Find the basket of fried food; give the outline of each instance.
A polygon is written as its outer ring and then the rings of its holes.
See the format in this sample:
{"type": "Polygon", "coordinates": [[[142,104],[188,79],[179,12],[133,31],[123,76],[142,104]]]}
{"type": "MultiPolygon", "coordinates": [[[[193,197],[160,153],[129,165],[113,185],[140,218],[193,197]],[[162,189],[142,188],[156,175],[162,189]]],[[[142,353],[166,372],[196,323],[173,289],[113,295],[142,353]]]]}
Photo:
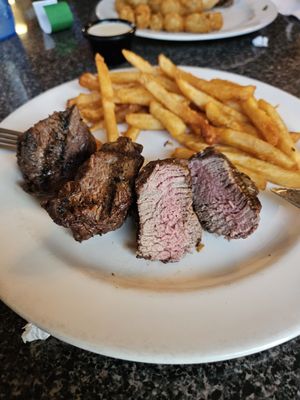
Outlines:
{"type": "Polygon", "coordinates": [[[210,10],[221,3],[220,0],[115,0],[115,9],[120,19],[124,19],[136,24],[138,29],[149,29],[155,31],[180,32],[201,33],[208,33],[212,31],[217,31],[221,29],[223,25],[223,18],[221,12],[211,12],[210,10]]]}
{"type": "Polygon", "coordinates": [[[68,105],[77,105],[83,118],[92,131],[103,128],[106,134],[106,141],[115,141],[119,135],[118,123],[127,123],[127,130],[122,134],[138,142],[140,131],[156,131],[165,130],[178,145],[169,156],[176,158],[188,158],[210,146],[221,152],[242,172],[248,175],[256,184],[260,190],[264,190],[268,182],[291,188],[300,188],[300,154],[295,145],[300,138],[300,132],[290,132],[275,107],[263,99],[256,99],[255,94],[256,87],[251,85],[243,86],[234,82],[221,79],[205,80],[177,66],[162,53],[158,58],[158,66],[153,66],[138,55],[128,50],[123,50],[124,57],[135,68],[122,71],[109,71],[101,55],[96,55],[97,74],[83,73],[79,79],[79,83],[86,91],[68,101],[68,105]]]}

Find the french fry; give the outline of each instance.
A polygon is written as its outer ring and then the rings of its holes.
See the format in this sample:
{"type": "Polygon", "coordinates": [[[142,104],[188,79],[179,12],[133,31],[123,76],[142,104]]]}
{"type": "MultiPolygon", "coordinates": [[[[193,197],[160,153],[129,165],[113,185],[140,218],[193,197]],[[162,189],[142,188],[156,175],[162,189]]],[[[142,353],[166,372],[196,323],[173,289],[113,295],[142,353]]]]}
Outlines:
{"type": "Polygon", "coordinates": [[[100,121],[93,123],[89,128],[91,132],[93,132],[104,128],[104,124],[103,121],[100,121]]]}
{"type": "Polygon", "coordinates": [[[277,127],[273,121],[265,111],[259,108],[256,100],[253,96],[246,100],[246,101],[241,103],[243,109],[246,114],[252,122],[257,128],[261,133],[266,140],[267,141],[274,146],[278,145],[279,137],[279,131],[277,127]]]}
{"type": "Polygon", "coordinates": [[[147,61],[135,53],[131,51],[124,49],[123,48],[122,53],[123,55],[128,62],[142,72],[152,74],[156,74],[158,70],[154,67],[147,61]]]}
{"type": "Polygon", "coordinates": [[[127,130],[123,135],[126,137],[131,139],[132,141],[136,141],[137,138],[140,132],[140,129],[137,128],[133,126],[129,126],[127,130]]]}
{"type": "Polygon", "coordinates": [[[163,107],[160,103],[154,101],[150,103],[150,113],[158,120],[159,120],[164,127],[171,135],[173,137],[180,142],[182,140],[181,138],[185,136],[187,128],[185,124],[182,119],[170,111],[163,107]]]}
{"type": "Polygon", "coordinates": [[[116,141],[119,136],[115,112],[115,105],[113,101],[114,94],[110,78],[108,69],[104,61],[103,57],[98,54],[97,53],[95,58],[98,74],[100,88],[100,92],[102,97],[102,105],[103,109],[106,132],[108,142],[116,141]]]}
{"type": "Polygon", "coordinates": [[[300,155],[296,148],[287,128],[284,122],[277,111],[275,107],[262,99],[258,101],[259,108],[265,111],[268,115],[274,122],[278,128],[279,140],[277,145],[279,149],[280,149],[286,154],[292,158],[297,164],[300,169],[300,155]]]}
{"type": "Polygon", "coordinates": [[[94,108],[80,108],[79,111],[81,116],[86,120],[93,123],[96,122],[97,122],[103,119],[104,115],[102,107],[101,107],[93,109],[94,108]]]}
{"type": "Polygon", "coordinates": [[[209,121],[214,125],[218,127],[222,127],[231,128],[231,129],[244,132],[256,137],[260,137],[259,136],[257,129],[252,125],[246,122],[240,122],[235,120],[235,118],[225,112],[223,108],[218,105],[219,104],[214,102],[210,102],[206,104],[205,109],[206,115],[209,121]]]}
{"type": "Polygon", "coordinates": [[[236,110],[237,111],[242,114],[244,114],[244,112],[239,101],[233,100],[226,100],[228,101],[224,101],[224,104],[229,107],[236,110]]]}
{"type": "Polygon", "coordinates": [[[126,115],[130,113],[141,112],[143,109],[143,107],[139,105],[135,104],[117,104],[115,108],[115,112],[117,123],[121,123],[125,122],[126,115]]]}
{"type": "Polygon", "coordinates": [[[125,84],[138,82],[139,74],[141,73],[138,71],[118,71],[114,72],[110,72],[110,75],[111,81],[114,85],[114,83],[118,84],[122,84],[127,83],[125,84]]]}
{"type": "Polygon", "coordinates": [[[115,91],[115,98],[114,96],[115,103],[122,104],[137,104],[147,106],[149,106],[150,102],[154,100],[154,98],[152,94],[142,86],[140,87],[130,88],[126,88],[120,89],[115,91]]]}
{"type": "Polygon", "coordinates": [[[243,132],[236,131],[229,129],[217,128],[220,143],[232,146],[237,148],[257,157],[258,158],[272,163],[286,169],[293,169],[296,165],[294,161],[280,150],[268,143],[260,139],[243,132]]]}
{"type": "Polygon", "coordinates": [[[162,71],[166,74],[174,79],[183,79],[198,89],[221,101],[225,101],[234,99],[237,100],[245,100],[254,94],[255,87],[250,85],[248,86],[242,86],[232,82],[226,80],[216,79],[209,81],[202,79],[191,74],[178,68],[173,62],[161,53],[159,56],[159,65],[162,71]]]}
{"type": "Polygon", "coordinates": [[[253,181],[259,190],[264,190],[266,189],[267,181],[265,177],[261,174],[250,169],[236,164],[236,168],[241,172],[245,174],[249,177],[250,177],[252,181],[253,181]]]}
{"type": "Polygon", "coordinates": [[[141,74],[140,79],[141,84],[146,87],[149,92],[159,101],[167,108],[173,113],[180,117],[184,122],[200,126],[203,135],[209,143],[213,143],[216,139],[214,130],[208,123],[206,119],[200,114],[193,110],[185,103],[179,100],[177,95],[173,93],[169,92],[165,89],[149,74],[141,74]]]}
{"type": "Polygon", "coordinates": [[[231,107],[226,106],[214,98],[200,90],[196,88],[189,83],[183,79],[176,79],[176,83],[183,94],[201,109],[205,111],[205,106],[210,102],[214,103],[218,105],[228,114],[240,122],[248,122],[248,118],[244,115],[235,110],[230,108],[231,107]]]}
{"type": "Polygon", "coordinates": [[[86,107],[100,107],[101,105],[101,97],[99,92],[97,91],[93,91],[89,93],[80,93],[77,97],[73,99],[75,103],[79,108],[86,107]]]}
{"type": "Polygon", "coordinates": [[[87,73],[83,73],[79,78],[79,83],[81,86],[91,90],[99,90],[99,85],[98,81],[97,76],[91,73],[85,72],[87,73]]]}
{"type": "Polygon", "coordinates": [[[144,113],[130,113],[132,114],[127,114],[125,118],[128,125],[130,125],[137,128],[141,130],[162,130],[165,128],[164,127],[159,120],[154,117],[150,114],[144,113]]]}
{"type": "Polygon", "coordinates": [[[295,144],[300,140],[300,132],[290,132],[290,135],[292,139],[295,144]]]}
{"type": "Polygon", "coordinates": [[[286,170],[276,165],[269,163],[265,161],[259,160],[253,157],[242,154],[228,152],[224,153],[234,164],[240,165],[263,175],[268,181],[285,187],[294,188],[300,188],[300,172],[296,171],[286,170]]]}
{"type": "Polygon", "coordinates": [[[172,153],[171,152],[171,157],[174,158],[184,159],[188,159],[193,156],[196,152],[192,150],[188,149],[184,147],[176,147],[172,153]]]}

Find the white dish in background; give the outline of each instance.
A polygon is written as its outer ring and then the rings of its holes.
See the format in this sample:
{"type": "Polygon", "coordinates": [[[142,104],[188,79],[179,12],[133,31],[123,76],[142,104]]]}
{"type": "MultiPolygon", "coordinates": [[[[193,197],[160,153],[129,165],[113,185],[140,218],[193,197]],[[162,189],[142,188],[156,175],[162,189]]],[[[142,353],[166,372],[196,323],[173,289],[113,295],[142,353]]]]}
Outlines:
{"type": "MultiPolygon", "coordinates": [[[[32,197],[23,191],[18,184],[21,178],[13,152],[0,150],[0,176],[1,184],[0,207],[0,244],[1,248],[0,293],[2,300],[20,315],[61,340],[91,351],[116,358],[155,363],[197,363],[223,360],[253,353],[274,346],[300,334],[300,294],[299,287],[300,225],[299,210],[267,191],[259,196],[262,202],[261,222],[257,231],[247,239],[228,242],[221,238],[205,233],[203,240],[205,247],[200,253],[194,252],[177,263],[164,264],[134,258],[135,236],[131,219],[118,231],[95,237],[80,244],[73,239],[68,230],[56,225],[32,197]]],[[[56,110],[63,110],[67,99],[75,96],[83,89],[73,80],[46,92],[21,107],[3,121],[3,127],[24,130],[56,110]]],[[[257,81],[229,73],[206,69],[186,67],[188,71],[209,79],[216,77],[232,80],[239,83],[257,85],[257,96],[280,105],[279,110],[291,130],[299,130],[300,100],[278,89],[257,81]]],[[[139,139],[145,148],[144,153],[147,160],[167,157],[174,146],[163,144],[171,138],[164,132],[144,132],[139,139]]]]}
{"type": "MultiPolygon", "coordinates": [[[[221,39],[233,37],[251,33],[263,28],[273,22],[277,15],[277,10],[274,4],[271,0],[235,0],[233,5],[229,7],[212,9],[223,13],[224,24],[221,30],[209,33],[201,34],[186,33],[184,32],[173,33],[162,31],[157,32],[147,29],[136,29],[136,36],[158,40],[179,41],[196,41],[221,39]]],[[[97,5],[95,10],[96,14],[99,19],[110,18],[118,18],[118,15],[114,8],[114,0],[101,0],[97,5]]]]}

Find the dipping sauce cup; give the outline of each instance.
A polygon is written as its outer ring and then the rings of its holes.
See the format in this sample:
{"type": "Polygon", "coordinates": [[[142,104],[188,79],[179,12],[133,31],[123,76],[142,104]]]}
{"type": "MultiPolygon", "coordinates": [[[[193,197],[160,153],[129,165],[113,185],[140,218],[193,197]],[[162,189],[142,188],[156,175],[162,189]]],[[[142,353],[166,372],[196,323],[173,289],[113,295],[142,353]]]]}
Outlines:
{"type": "Polygon", "coordinates": [[[88,39],[94,53],[100,53],[104,58],[106,63],[110,66],[115,66],[124,63],[125,60],[122,54],[122,49],[130,49],[132,40],[136,29],[135,25],[126,20],[118,19],[104,19],[89,23],[82,30],[84,37],[88,39]]]}

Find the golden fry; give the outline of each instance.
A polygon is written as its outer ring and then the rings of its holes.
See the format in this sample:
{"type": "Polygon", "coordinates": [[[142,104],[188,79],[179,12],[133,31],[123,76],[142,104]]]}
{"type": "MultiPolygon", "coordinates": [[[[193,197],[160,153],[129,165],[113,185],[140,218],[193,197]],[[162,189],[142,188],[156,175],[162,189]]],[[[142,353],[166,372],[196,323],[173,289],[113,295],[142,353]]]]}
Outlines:
{"type": "Polygon", "coordinates": [[[168,58],[162,54],[159,57],[159,65],[165,74],[174,79],[179,78],[183,79],[189,83],[196,88],[217,99],[223,102],[233,100],[245,100],[254,94],[255,86],[242,86],[232,82],[224,80],[216,79],[209,81],[197,77],[192,74],[180,69],[168,58]]]}
{"type": "Polygon", "coordinates": [[[290,135],[292,139],[295,144],[300,140],[300,132],[290,132],[290,135]]]}
{"type": "Polygon", "coordinates": [[[213,129],[208,123],[206,119],[200,114],[193,110],[185,103],[179,100],[177,96],[163,88],[150,74],[141,74],[140,80],[141,84],[145,86],[150,93],[159,101],[172,112],[181,118],[184,122],[192,124],[199,125],[201,128],[202,133],[208,142],[212,143],[215,139],[215,134],[213,129]]]}
{"type": "Polygon", "coordinates": [[[232,146],[244,151],[257,157],[260,159],[267,161],[286,169],[293,169],[295,166],[295,162],[280,150],[268,143],[258,138],[256,138],[246,133],[227,129],[218,128],[218,135],[221,143],[232,146]]]}
{"type": "Polygon", "coordinates": [[[84,119],[92,123],[97,122],[102,120],[104,116],[103,109],[102,107],[97,107],[99,108],[79,108],[80,114],[84,119]]]}
{"type": "Polygon", "coordinates": [[[237,164],[236,167],[239,171],[245,174],[249,177],[251,178],[251,179],[256,185],[259,190],[265,190],[266,188],[267,182],[265,177],[261,174],[257,172],[253,171],[248,168],[241,166],[237,164]]]}
{"type": "Polygon", "coordinates": [[[259,137],[259,134],[256,128],[252,125],[246,122],[240,122],[235,120],[235,118],[225,112],[223,107],[219,107],[218,103],[212,102],[206,103],[205,109],[206,115],[208,119],[214,126],[230,128],[231,129],[244,132],[256,137],[259,137]]]}
{"type": "Polygon", "coordinates": [[[159,120],[154,117],[150,114],[144,113],[134,113],[130,114],[127,114],[125,118],[128,124],[141,130],[162,130],[165,128],[164,127],[159,120]]]}
{"type": "Polygon", "coordinates": [[[120,84],[127,83],[134,83],[138,82],[138,80],[140,72],[138,71],[118,71],[114,72],[110,72],[110,74],[111,82],[114,83],[120,84]]]}
{"type": "Polygon", "coordinates": [[[140,132],[140,129],[137,128],[132,126],[129,126],[127,130],[123,135],[126,137],[131,139],[132,141],[136,141],[137,138],[140,132]]]}
{"type": "Polygon", "coordinates": [[[264,110],[277,126],[279,135],[278,148],[282,150],[286,154],[290,156],[292,160],[294,160],[297,164],[300,169],[300,155],[296,148],[287,128],[284,122],[277,111],[276,108],[264,100],[260,99],[258,103],[260,109],[264,110]]]}
{"type": "Polygon", "coordinates": [[[276,165],[269,163],[265,161],[259,160],[253,157],[242,154],[227,152],[226,151],[225,155],[234,163],[255,171],[261,174],[269,181],[276,184],[281,185],[285,187],[296,188],[300,188],[300,171],[294,171],[286,170],[276,165]]]}
{"type": "Polygon", "coordinates": [[[79,78],[79,83],[81,86],[91,90],[99,90],[99,83],[97,78],[94,74],[86,72],[87,73],[83,73],[79,78]]]}
{"type": "Polygon", "coordinates": [[[123,55],[128,62],[142,72],[148,73],[151,74],[155,74],[157,73],[157,69],[153,67],[150,63],[135,53],[131,51],[124,49],[123,48],[122,53],[123,55]]]}
{"type": "Polygon", "coordinates": [[[154,101],[150,103],[150,112],[156,119],[160,121],[167,131],[170,132],[171,136],[175,138],[176,140],[180,141],[180,137],[186,134],[187,127],[186,126],[182,119],[170,111],[163,107],[160,103],[154,101]]]}
{"type": "Polygon", "coordinates": [[[259,108],[257,102],[254,97],[250,97],[249,99],[241,103],[243,109],[246,114],[252,122],[257,128],[268,142],[274,146],[278,145],[279,137],[279,131],[277,127],[273,121],[266,112],[259,108]]]}
{"type": "Polygon", "coordinates": [[[195,87],[183,79],[176,79],[177,84],[182,93],[201,109],[205,110],[206,105],[210,102],[219,105],[220,108],[229,115],[236,119],[236,121],[241,122],[248,122],[248,118],[244,115],[235,110],[230,108],[231,107],[226,106],[214,98],[200,90],[195,88],[195,87]]]}
{"type": "Polygon", "coordinates": [[[114,94],[110,78],[108,69],[104,61],[103,57],[98,54],[97,53],[95,58],[98,74],[99,81],[100,91],[102,98],[102,104],[104,116],[105,125],[107,137],[107,141],[110,142],[116,141],[119,136],[115,112],[115,105],[113,100],[114,94]]]}
{"type": "Polygon", "coordinates": [[[155,99],[154,98],[152,94],[142,86],[141,87],[129,88],[120,89],[115,91],[115,103],[128,104],[137,104],[147,106],[149,106],[150,102],[155,99]]]}

